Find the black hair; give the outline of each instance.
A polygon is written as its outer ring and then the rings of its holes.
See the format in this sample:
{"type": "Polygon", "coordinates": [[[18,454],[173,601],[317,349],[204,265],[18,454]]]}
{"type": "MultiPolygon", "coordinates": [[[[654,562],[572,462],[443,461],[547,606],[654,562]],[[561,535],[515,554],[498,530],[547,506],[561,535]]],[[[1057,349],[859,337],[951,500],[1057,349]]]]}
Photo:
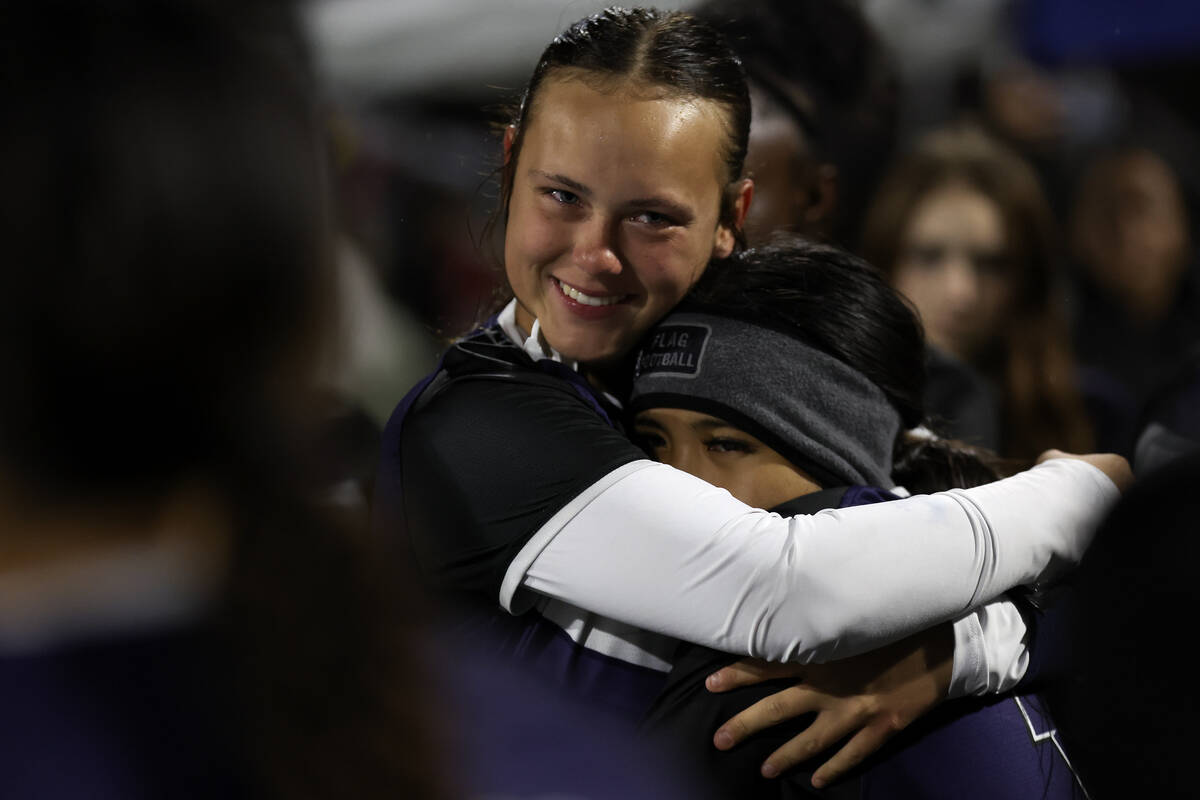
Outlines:
{"type": "Polygon", "coordinates": [[[856,240],[860,221],[852,210],[865,207],[892,154],[897,137],[900,91],[894,60],[856,4],[847,0],[707,0],[693,11],[719,29],[742,60],[749,81],[771,98],[791,117],[816,150],[817,157],[838,166],[839,200],[831,233],[837,241],[849,244],[856,240]]]}
{"type": "Polygon", "coordinates": [[[612,7],[574,23],[545,48],[525,89],[520,105],[510,123],[516,129],[511,152],[501,171],[501,211],[506,214],[524,133],[537,110],[539,91],[546,79],[555,75],[590,81],[626,80],[662,89],[675,96],[709,100],[724,109],[727,134],[723,156],[726,167],[727,191],[723,192],[720,219],[740,239],[740,232],[733,223],[735,194],[731,185],[742,177],[750,127],[750,100],[742,65],[719,32],[709,25],[684,12],[612,7]]]}
{"type": "MultiPolygon", "coordinates": [[[[924,406],[925,350],[923,329],[915,312],[888,284],[881,273],[865,261],[841,249],[792,236],[776,236],[769,244],[740,252],[711,265],[679,307],[737,319],[783,333],[833,357],[864,375],[882,391],[900,416],[903,429],[927,424],[924,406]]],[[[1000,476],[987,454],[954,442],[902,431],[896,441],[893,478],[914,493],[985,483],[1000,476]]]]}
{"type": "Polygon", "coordinates": [[[335,797],[353,785],[358,796],[434,796],[421,704],[396,686],[410,685],[413,653],[388,611],[382,586],[353,539],[310,501],[305,390],[313,348],[325,330],[331,273],[323,140],[296,7],[280,0],[108,0],[86,3],[50,1],[6,7],[0,34],[0,73],[9,114],[0,130],[0,236],[8,262],[0,274],[0,478],[20,501],[36,508],[114,504],[140,514],[194,479],[213,487],[231,514],[231,554],[218,606],[201,624],[216,629],[207,678],[222,727],[213,733],[234,750],[255,796],[335,797]]]}

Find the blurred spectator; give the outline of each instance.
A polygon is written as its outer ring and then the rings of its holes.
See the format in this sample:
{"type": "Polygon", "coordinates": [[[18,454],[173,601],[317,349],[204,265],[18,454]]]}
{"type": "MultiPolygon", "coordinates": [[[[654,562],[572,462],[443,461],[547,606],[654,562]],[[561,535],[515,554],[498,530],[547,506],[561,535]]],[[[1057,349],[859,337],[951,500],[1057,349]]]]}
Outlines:
{"type": "Polygon", "coordinates": [[[1200,342],[1184,360],[1176,373],[1155,390],[1146,406],[1139,424],[1139,433],[1135,449],[1134,468],[1139,477],[1143,476],[1200,449],[1200,342]]]}
{"type": "MultiPolygon", "coordinates": [[[[354,403],[380,431],[399,398],[436,364],[438,353],[437,339],[421,325],[406,307],[392,302],[382,284],[374,266],[350,239],[343,237],[336,247],[337,292],[340,327],[322,373],[323,380],[343,398],[354,403]]],[[[372,444],[371,461],[377,457],[372,444]]]]}
{"type": "Polygon", "coordinates": [[[745,226],[750,244],[762,243],[774,231],[783,230],[852,245],[858,237],[862,211],[891,155],[895,140],[899,87],[892,59],[858,8],[847,0],[707,0],[694,11],[720,28],[746,67],[752,94],[753,118],[746,168],[755,181],[755,195],[745,226]]]}
{"type": "MultiPolygon", "coordinates": [[[[1052,446],[1083,453],[1091,449],[1091,432],[1079,393],[1061,304],[1052,218],[1033,170],[1013,153],[975,128],[962,125],[931,133],[892,167],[867,215],[862,250],[866,258],[889,274],[894,285],[913,302],[922,318],[930,345],[978,370],[993,385],[1000,409],[998,450],[1006,457],[1027,459],[1052,446]]],[[[966,408],[933,408],[949,425],[951,434],[986,445],[986,431],[964,429],[961,424],[978,413],[966,408]]],[[[939,394],[934,385],[931,400],[939,394]]]]}
{"type": "Polygon", "coordinates": [[[1131,453],[1136,421],[1152,389],[1178,368],[1182,359],[1200,340],[1200,282],[1193,264],[1188,214],[1179,180],[1167,162],[1154,151],[1136,144],[1113,147],[1091,159],[1077,187],[1070,225],[1071,250],[1077,269],[1075,339],[1081,362],[1087,366],[1085,389],[1100,421],[1101,445],[1131,453]]]}
{"type": "Polygon", "coordinates": [[[5,176],[0,222],[8,266],[0,274],[0,685],[0,795],[7,797],[336,797],[441,797],[429,714],[412,686],[421,684],[414,646],[357,540],[312,505],[311,443],[317,417],[309,389],[316,355],[333,321],[324,148],[298,25],[288,3],[108,1],[27,3],[8,6],[0,33],[0,68],[9,115],[0,133],[0,170],[5,176]]]}
{"type": "Polygon", "coordinates": [[[391,316],[409,318],[425,330],[425,342],[417,341],[419,358],[410,353],[398,370],[411,378],[390,400],[386,415],[416,378],[428,372],[445,341],[468,330],[481,316],[502,276],[489,257],[489,243],[480,238],[494,198],[494,187],[487,179],[489,169],[499,164],[500,150],[478,108],[485,102],[459,104],[407,102],[377,103],[364,107],[347,106],[335,116],[335,174],[340,224],[348,244],[369,272],[391,316]]]}

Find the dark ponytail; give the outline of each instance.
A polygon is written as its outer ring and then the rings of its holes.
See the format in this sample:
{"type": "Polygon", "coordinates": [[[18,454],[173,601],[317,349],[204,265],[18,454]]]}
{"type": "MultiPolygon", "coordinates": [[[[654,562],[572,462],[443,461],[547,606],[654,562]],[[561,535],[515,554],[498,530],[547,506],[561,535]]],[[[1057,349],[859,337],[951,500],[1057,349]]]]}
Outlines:
{"type": "Polygon", "coordinates": [[[913,494],[928,494],[952,488],[970,488],[995,481],[1014,471],[1009,463],[987,449],[974,447],[959,440],[937,438],[923,430],[901,432],[897,438],[893,463],[892,479],[913,494]]]}

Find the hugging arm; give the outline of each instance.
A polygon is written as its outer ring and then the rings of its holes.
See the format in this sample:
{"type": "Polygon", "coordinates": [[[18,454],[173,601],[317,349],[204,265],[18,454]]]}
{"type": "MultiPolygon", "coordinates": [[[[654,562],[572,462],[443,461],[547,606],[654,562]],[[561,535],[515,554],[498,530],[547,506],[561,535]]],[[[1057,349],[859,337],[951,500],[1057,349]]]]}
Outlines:
{"type": "Polygon", "coordinates": [[[777,661],[825,661],[857,654],[958,617],[1015,586],[1047,579],[1082,556],[1097,520],[1120,493],[1110,480],[1089,464],[1059,460],[987,486],[790,518],[754,510],[697,478],[653,462],[631,462],[605,476],[565,506],[528,541],[510,565],[500,595],[501,604],[518,611],[521,590],[548,595],[623,622],[721,650],[777,661]]]}

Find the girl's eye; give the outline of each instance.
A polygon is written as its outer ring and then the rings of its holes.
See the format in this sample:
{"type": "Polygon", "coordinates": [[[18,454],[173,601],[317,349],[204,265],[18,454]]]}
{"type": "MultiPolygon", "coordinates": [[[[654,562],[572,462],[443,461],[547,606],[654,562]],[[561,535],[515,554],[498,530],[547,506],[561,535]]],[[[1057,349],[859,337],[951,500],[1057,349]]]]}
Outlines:
{"type": "Polygon", "coordinates": [[[736,438],[724,437],[715,437],[704,442],[705,446],[710,452],[727,453],[751,453],[755,451],[754,447],[750,442],[736,438]]]}
{"type": "Polygon", "coordinates": [[[945,248],[934,245],[928,245],[913,247],[910,251],[910,258],[917,264],[922,267],[931,269],[939,266],[946,256],[945,248]]]}
{"type": "Polygon", "coordinates": [[[579,196],[570,191],[562,189],[548,189],[543,192],[559,203],[565,205],[577,205],[579,202],[579,196]]]}
{"type": "Polygon", "coordinates": [[[669,227],[677,224],[674,220],[660,213],[652,211],[642,211],[632,216],[631,219],[636,222],[654,227],[669,227]]]}
{"type": "Polygon", "coordinates": [[[642,449],[648,452],[660,449],[666,446],[666,441],[662,436],[656,433],[637,431],[635,434],[642,449]]]}
{"type": "Polygon", "coordinates": [[[1003,255],[998,253],[976,253],[973,257],[973,261],[976,269],[981,275],[989,277],[998,277],[1002,276],[1006,273],[1008,265],[1007,261],[1003,255]]]}

